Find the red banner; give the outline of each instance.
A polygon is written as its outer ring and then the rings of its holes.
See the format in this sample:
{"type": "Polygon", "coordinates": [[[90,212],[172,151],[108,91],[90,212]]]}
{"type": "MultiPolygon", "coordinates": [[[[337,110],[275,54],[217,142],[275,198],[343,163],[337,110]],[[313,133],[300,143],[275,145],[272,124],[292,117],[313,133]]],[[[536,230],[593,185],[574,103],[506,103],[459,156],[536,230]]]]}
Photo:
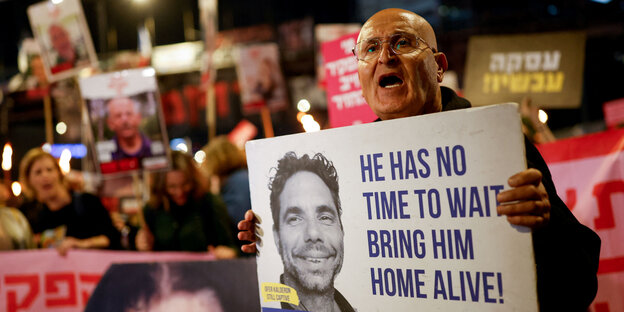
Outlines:
{"type": "Polygon", "coordinates": [[[624,235],[624,130],[614,130],[601,133],[540,145],[539,148],[549,166],[559,195],[566,203],[580,222],[592,228],[602,240],[598,281],[598,294],[592,305],[592,312],[607,312],[624,311],[624,244],[620,243],[624,235]]]}
{"type": "Polygon", "coordinates": [[[65,312],[82,311],[86,305],[89,297],[100,279],[111,263],[146,262],[191,261],[214,260],[214,256],[206,253],[178,253],[168,252],[162,253],[150,252],[146,253],[115,251],[97,251],[75,250],[70,251],[66,257],[62,257],[53,249],[6,252],[0,253],[0,311],[14,312],[21,311],[61,311],[65,312]]]}
{"type": "Polygon", "coordinates": [[[367,104],[361,93],[361,87],[357,72],[357,61],[355,57],[351,52],[356,43],[358,33],[355,33],[338,38],[339,39],[323,43],[321,48],[325,64],[326,89],[328,104],[328,113],[330,121],[330,125],[332,128],[370,122],[377,118],[367,104]]]}

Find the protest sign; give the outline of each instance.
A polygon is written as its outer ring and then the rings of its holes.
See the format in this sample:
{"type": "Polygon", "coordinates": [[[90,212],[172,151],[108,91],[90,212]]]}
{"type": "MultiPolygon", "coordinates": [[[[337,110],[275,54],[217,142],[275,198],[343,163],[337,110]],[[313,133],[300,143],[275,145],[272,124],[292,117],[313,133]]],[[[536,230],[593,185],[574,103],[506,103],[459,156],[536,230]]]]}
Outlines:
{"type": "Polygon", "coordinates": [[[29,20],[42,52],[44,68],[49,81],[54,81],[77,75],[84,68],[97,65],[97,58],[80,1],[76,0],[67,0],[65,1],[45,1],[29,6],[28,11],[29,20]]]}
{"type": "Polygon", "coordinates": [[[238,53],[237,72],[241,89],[242,109],[245,114],[250,114],[259,112],[262,107],[268,107],[272,112],[286,109],[288,105],[288,101],[286,87],[280,66],[279,57],[279,50],[277,44],[273,43],[266,43],[262,44],[256,44],[238,48],[238,53]]]}
{"type": "Polygon", "coordinates": [[[358,62],[352,52],[352,50],[356,43],[359,31],[351,34],[343,36],[335,40],[322,43],[321,50],[323,54],[325,73],[328,108],[328,113],[331,128],[364,123],[373,121],[377,118],[367,104],[362,95],[361,87],[357,70],[358,62]]]}
{"type": "Polygon", "coordinates": [[[168,139],[160,103],[154,68],[141,68],[97,75],[86,78],[80,79],[80,89],[87,109],[92,132],[95,143],[96,159],[101,172],[105,174],[122,173],[141,169],[150,170],[166,168],[168,164],[167,151],[168,139]]]}
{"type": "Polygon", "coordinates": [[[136,311],[138,307],[149,306],[149,311],[218,312],[260,311],[256,275],[255,277],[256,263],[254,258],[243,258],[224,261],[189,261],[167,262],[125,263],[111,265],[103,276],[92,294],[84,312],[136,311]]]}
{"type": "Polygon", "coordinates": [[[215,260],[214,255],[206,253],[172,252],[135,252],[92,250],[70,250],[65,257],[59,255],[55,249],[43,249],[41,250],[15,251],[4,251],[0,263],[0,310],[9,312],[48,311],[57,311],[74,312],[83,311],[91,294],[95,288],[103,274],[112,263],[121,263],[179,261],[198,261],[215,260]]]}
{"type": "Polygon", "coordinates": [[[464,94],[474,106],[486,105],[510,101],[521,102],[524,97],[530,97],[533,103],[541,108],[578,108],[581,104],[585,55],[585,34],[581,32],[560,32],[552,33],[474,36],[469,39],[466,67],[464,94]]]}
{"type": "Polygon", "coordinates": [[[524,227],[513,226],[496,212],[496,194],[508,188],[507,177],[526,168],[521,122],[515,104],[493,106],[440,113],[249,142],[246,146],[249,166],[252,205],[261,222],[262,243],[259,247],[258,278],[263,311],[286,309],[331,310],[321,305],[310,308],[316,303],[336,303],[342,310],[375,311],[413,311],[415,306],[424,311],[537,311],[535,266],[530,231],[524,227]],[[309,301],[312,293],[333,295],[334,300],[309,301]],[[307,162],[304,153],[313,159],[307,162]]]}
{"type": "Polygon", "coordinates": [[[559,195],[578,220],[595,231],[601,238],[601,249],[598,276],[598,292],[592,306],[592,311],[603,312],[624,311],[624,300],[621,296],[624,292],[624,245],[620,242],[624,234],[624,200],[624,128],[554,142],[538,146],[550,170],[559,195]]]}

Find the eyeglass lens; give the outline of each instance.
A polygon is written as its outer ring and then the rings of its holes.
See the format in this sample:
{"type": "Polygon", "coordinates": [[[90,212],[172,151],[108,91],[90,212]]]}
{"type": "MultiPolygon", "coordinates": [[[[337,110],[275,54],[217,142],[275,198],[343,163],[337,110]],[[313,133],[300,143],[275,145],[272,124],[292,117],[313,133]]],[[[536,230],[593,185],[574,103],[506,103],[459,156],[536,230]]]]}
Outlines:
{"type": "Polygon", "coordinates": [[[412,52],[419,48],[420,44],[420,38],[406,34],[396,34],[382,41],[380,38],[376,38],[360,41],[356,46],[354,51],[358,59],[364,60],[377,57],[382,49],[383,43],[388,42],[391,49],[397,54],[403,54],[412,52]]]}

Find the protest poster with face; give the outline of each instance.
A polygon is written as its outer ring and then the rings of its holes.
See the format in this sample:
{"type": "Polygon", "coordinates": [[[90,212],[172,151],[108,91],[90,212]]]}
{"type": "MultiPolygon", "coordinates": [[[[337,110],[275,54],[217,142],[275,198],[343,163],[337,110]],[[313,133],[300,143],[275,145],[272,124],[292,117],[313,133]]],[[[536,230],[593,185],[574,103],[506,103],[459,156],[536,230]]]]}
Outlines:
{"type": "Polygon", "coordinates": [[[247,258],[224,261],[192,261],[133,263],[119,263],[111,265],[101,279],[97,287],[94,291],[84,312],[129,311],[174,311],[197,312],[219,312],[260,311],[255,275],[256,265],[254,259],[247,258]]]}
{"type": "Polygon", "coordinates": [[[415,306],[424,311],[537,311],[535,266],[530,229],[514,226],[496,212],[496,194],[509,188],[507,177],[526,168],[520,118],[514,103],[494,106],[439,113],[248,142],[246,146],[249,166],[252,206],[261,221],[259,233],[263,233],[257,260],[259,287],[263,311],[274,311],[278,308],[315,311],[413,311],[415,306]]]}
{"type": "Polygon", "coordinates": [[[96,157],[102,174],[108,174],[132,171],[141,169],[152,170],[166,168],[168,164],[167,149],[168,140],[160,103],[154,68],[142,68],[98,75],[80,80],[80,88],[87,110],[95,144],[96,157]]]}
{"type": "Polygon", "coordinates": [[[97,65],[97,58],[81,4],[79,0],[67,0],[57,3],[46,1],[31,5],[28,9],[28,14],[32,29],[41,49],[45,71],[49,81],[54,81],[74,76],[84,68],[97,65]]]}
{"type": "Polygon", "coordinates": [[[321,46],[324,60],[328,114],[331,128],[364,123],[373,121],[378,118],[373,112],[368,105],[362,94],[362,89],[358,75],[358,62],[352,50],[356,44],[359,33],[359,31],[341,37],[335,40],[324,42],[321,46]]]}
{"type": "Polygon", "coordinates": [[[238,53],[237,72],[241,89],[242,106],[244,114],[258,113],[262,107],[267,107],[272,111],[276,111],[286,109],[288,102],[287,91],[280,65],[278,45],[274,43],[267,43],[263,44],[257,44],[239,48],[238,53]]]}

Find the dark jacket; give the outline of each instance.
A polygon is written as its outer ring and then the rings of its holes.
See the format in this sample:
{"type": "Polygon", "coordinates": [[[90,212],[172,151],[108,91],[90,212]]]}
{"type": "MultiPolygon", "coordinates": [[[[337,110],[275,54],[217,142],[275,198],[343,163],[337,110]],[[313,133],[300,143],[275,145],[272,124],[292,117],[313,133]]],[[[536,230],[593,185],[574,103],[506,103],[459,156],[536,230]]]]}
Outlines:
{"type": "MultiPolygon", "coordinates": [[[[339,291],[334,288],[334,299],[336,303],[339,307],[341,312],[355,312],[354,308],[352,307],[346,299],[339,291]]],[[[281,302],[281,309],[287,310],[308,311],[307,309],[295,306],[289,303],[285,302],[281,302]]],[[[280,277],[280,283],[284,284],[283,274],[280,277]]]]}
{"type": "Polygon", "coordinates": [[[230,221],[222,201],[217,197],[209,193],[205,194],[197,199],[190,198],[184,206],[178,206],[173,201],[169,202],[171,206],[167,212],[163,207],[163,203],[158,207],[145,206],[143,210],[145,222],[154,236],[154,251],[207,251],[208,244],[214,246],[222,245],[234,247],[234,238],[230,230],[230,221]]]}

